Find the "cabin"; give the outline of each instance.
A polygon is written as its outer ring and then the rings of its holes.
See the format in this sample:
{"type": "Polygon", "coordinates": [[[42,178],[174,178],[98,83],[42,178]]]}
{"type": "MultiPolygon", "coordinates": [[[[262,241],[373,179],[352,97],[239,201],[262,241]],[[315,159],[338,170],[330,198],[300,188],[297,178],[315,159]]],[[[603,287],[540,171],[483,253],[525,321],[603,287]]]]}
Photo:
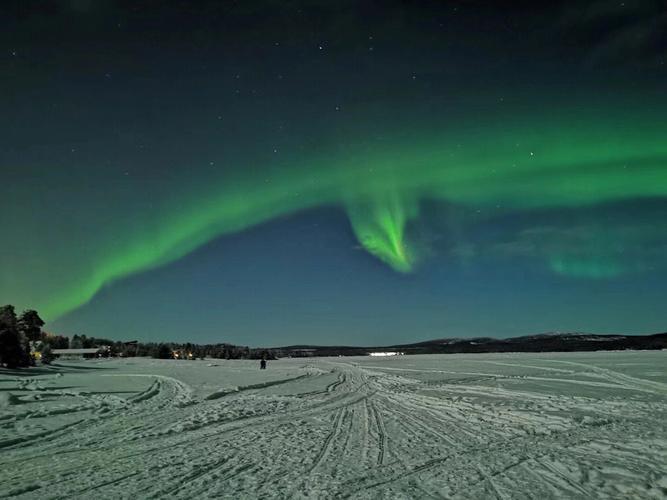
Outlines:
{"type": "Polygon", "coordinates": [[[88,358],[95,358],[102,357],[104,353],[104,348],[69,348],[67,349],[53,349],[52,352],[55,358],[62,360],[78,360],[88,358]]]}

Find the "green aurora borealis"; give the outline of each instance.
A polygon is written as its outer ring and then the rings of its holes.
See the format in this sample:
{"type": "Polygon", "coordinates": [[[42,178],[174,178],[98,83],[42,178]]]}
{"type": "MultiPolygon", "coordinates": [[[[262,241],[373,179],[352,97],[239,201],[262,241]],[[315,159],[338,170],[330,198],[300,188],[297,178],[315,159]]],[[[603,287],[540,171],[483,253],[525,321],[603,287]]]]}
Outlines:
{"type": "MultiPolygon", "coordinates": [[[[419,252],[405,236],[407,224],[419,216],[419,203],[425,200],[440,200],[476,208],[503,206],[506,210],[519,211],[545,207],[582,206],[630,198],[667,196],[667,128],[658,117],[633,117],[625,115],[613,123],[609,117],[602,123],[583,123],[575,117],[558,119],[551,127],[507,131],[504,137],[495,130],[474,138],[438,137],[421,144],[407,144],[375,154],[350,153],[350,159],[331,162],[316,157],[303,160],[304,165],[287,168],[268,182],[257,183],[253,177],[220,180],[210,194],[196,196],[177,212],[165,214],[153,223],[153,231],[138,237],[120,238],[119,250],[95,262],[96,272],[90,277],[62,287],[60,293],[41,306],[48,318],[57,317],[86,303],[105,285],[128,275],[169,263],[216,237],[238,231],[273,218],[322,205],[338,206],[347,212],[355,234],[365,249],[399,272],[409,272],[419,261],[419,252]],[[639,121],[652,125],[645,130],[629,130],[628,123],[639,121]],[[312,176],[313,165],[317,165],[317,175],[312,176]]],[[[590,262],[570,262],[556,255],[549,256],[549,265],[557,273],[596,277],[622,272],[592,253],[590,262]]]]}
{"type": "MultiPolygon", "coordinates": [[[[126,118],[116,119],[116,126],[150,127],[151,120],[165,121],[151,134],[163,144],[161,154],[132,153],[135,157],[112,157],[124,140],[86,118],[72,120],[80,129],[64,135],[92,137],[81,146],[58,148],[58,138],[46,139],[68,113],[59,109],[27,143],[41,145],[25,156],[18,145],[4,156],[0,168],[12,187],[3,198],[4,251],[1,265],[0,301],[38,309],[49,322],[70,315],[124,279],[173,264],[216,239],[320,209],[342,211],[349,220],[348,228],[364,250],[396,274],[419,274],[444,258],[469,263],[490,254],[539,261],[543,271],[570,280],[614,280],[662,271],[665,258],[661,253],[667,239],[662,201],[667,197],[667,101],[660,92],[660,79],[626,86],[620,79],[610,86],[593,76],[576,90],[543,77],[527,86],[476,85],[442,84],[437,91],[397,93],[337,107],[344,97],[329,98],[337,89],[307,90],[318,75],[298,84],[299,91],[284,99],[294,107],[289,138],[274,149],[268,124],[283,104],[249,103],[245,117],[243,104],[220,105],[213,115],[240,125],[224,130],[191,131],[198,116],[205,117],[206,99],[224,85],[220,76],[211,76],[197,101],[198,79],[182,84],[184,95],[159,119],[137,113],[138,126],[126,118]],[[488,224],[500,229],[509,220],[538,217],[540,213],[568,214],[563,225],[531,223],[498,236],[492,241],[470,242],[470,231],[488,224]],[[309,119],[316,115],[304,95],[314,91],[316,104],[328,108],[318,127],[309,119]],[[626,203],[640,206],[641,218],[616,216],[626,203]],[[97,152],[76,157],[102,140],[97,152]],[[194,102],[192,114],[178,114],[194,102]]],[[[105,105],[103,94],[96,102],[95,89],[73,98],[97,108],[91,117],[113,114],[120,96],[105,105]]],[[[11,116],[24,112],[18,103],[29,69],[12,67],[18,75],[11,116]]],[[[384,84],[384,72],[345,95],[370,95],[384,84]]],[[[55,90],[50,98],[63,103],[82,87],[63,78],[63,91],[55,90]]],[[[157,88],[155,100],[172,99],[168,91],[157,88]]],[[[392,53],[388,48],[382,68],[392,65],[392,53]]],[[[133,84],[131,80],[118,87],[125,93],[133,84]]],[[[272,249],[266,247],[263,259],[271,256],[272,249]]],[[[108,65],[120,64],[112,55],[108,65]]]]}

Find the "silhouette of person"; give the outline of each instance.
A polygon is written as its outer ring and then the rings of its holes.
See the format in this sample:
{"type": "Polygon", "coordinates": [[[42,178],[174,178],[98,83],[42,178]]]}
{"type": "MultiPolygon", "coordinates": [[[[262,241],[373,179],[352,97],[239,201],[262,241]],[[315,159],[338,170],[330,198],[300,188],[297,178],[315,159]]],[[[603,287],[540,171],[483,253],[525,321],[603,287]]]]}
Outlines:
{"type": "Polygon", "coordinates": [[[260,369],[266,369],[266,359],[262,358],[260,362],[260,369]]]}

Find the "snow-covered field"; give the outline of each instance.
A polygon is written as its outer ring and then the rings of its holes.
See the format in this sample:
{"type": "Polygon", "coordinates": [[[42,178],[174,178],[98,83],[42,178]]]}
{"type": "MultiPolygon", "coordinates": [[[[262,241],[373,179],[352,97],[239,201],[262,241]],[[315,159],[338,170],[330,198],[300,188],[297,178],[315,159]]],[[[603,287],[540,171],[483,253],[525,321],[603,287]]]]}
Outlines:
{"type": "Polygon", "coordinates": [[[582,353],[407,356],[392,358],[360,358],[296,359],[274,361],[262,372],[255,361],[168,361],[142,359],[65,362],[20,372],[0,372],[0,495],[30,498],[156,498],[161,497],[308,498],[663,498],[667,497],[667,351],[582,353]]]}

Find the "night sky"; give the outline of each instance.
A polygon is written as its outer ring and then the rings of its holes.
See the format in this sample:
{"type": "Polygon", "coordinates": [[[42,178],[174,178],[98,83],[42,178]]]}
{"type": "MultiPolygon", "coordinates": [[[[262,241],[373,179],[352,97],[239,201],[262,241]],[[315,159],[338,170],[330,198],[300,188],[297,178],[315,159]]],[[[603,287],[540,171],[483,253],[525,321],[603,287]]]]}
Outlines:
{"type": "Polygon", "coordinates": [[[0,4],[0,302],[38,309],[51,332],[123,339],[230,342],[247,345],[326,344],[387,344],[445,337],[508,336],[553,331],[650,333],[667,330],[667,8],[663,1],[528,2],[344,1],[300,1],[14,0],[0,4]]]}

